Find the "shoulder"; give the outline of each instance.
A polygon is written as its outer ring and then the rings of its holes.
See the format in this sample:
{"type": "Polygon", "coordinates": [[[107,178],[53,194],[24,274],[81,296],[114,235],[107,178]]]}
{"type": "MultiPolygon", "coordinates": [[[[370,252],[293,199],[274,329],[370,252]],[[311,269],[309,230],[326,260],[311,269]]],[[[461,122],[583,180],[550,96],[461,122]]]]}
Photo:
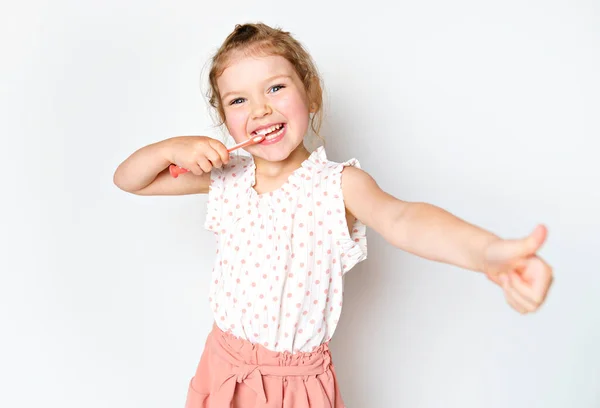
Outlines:
{"type": "Polygon", "coordinates": [[[348,199],[365,194],[371,194],[383,192],[373,177],[367,172],[359,167],[349,166],[343,166],[341,169],[341,177],[342,189],[344,196],[348,199]]]}
{"type": "Polygon", "coordinates": [[[361,168],[360,162],[357,158],[353,158],[343,161],[335,161],[328,158],[324,147],[320,145],[312,154],[308,161],[312,162],[315,166],[313,171],[320,181],[329,179],[331,183],[341,184],[343,195],[349,194],[353,196],[353,192],[358,189],[378,188],[372,176],[361,168]]]}
{"type": "Polygon", "coordinates": [[[323,187],[327,190],[333,188],[341,188],[341,192],[345,203],[346,209],[355,215],[364,211],[364,208],[368,207],[376,201],[382,199],[386,194],[379,186],[373,177],[366,171],[362,169],[359,161],[356,157],[341,162],[332,160],[328,158],[324,148],[320,147],[315,152],[313,156],[319,159],[314,162],[323,166],[323,173],[320,180],[324,185],[323,187]],[[323,179],[328,179],[329,183],[325,183],[323,179]],[[338,184],[334,187],[332,184],[338,184]]]}
{"type": "Polygon", "coordinates": [[[389,227],[389,223],[391,219],[405,208],[406,202],[400,200],[382,189],[371,175],[364,170],[354,167],[345,167],[342,173],[342,192],[346,209],[355,217],[359,219],[369,226],[380,232],[389,227]]]}

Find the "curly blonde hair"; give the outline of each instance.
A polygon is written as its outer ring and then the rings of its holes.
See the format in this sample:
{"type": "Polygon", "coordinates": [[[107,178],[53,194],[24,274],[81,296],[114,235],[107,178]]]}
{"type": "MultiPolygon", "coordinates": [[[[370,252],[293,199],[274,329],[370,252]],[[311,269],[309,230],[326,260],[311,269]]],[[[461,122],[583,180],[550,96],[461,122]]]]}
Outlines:
{"type": "Polygon", "coordinates": [[[232,54],[241,52],[248,56],[281,56],[285,58],[291,63],[304,86],[313,113],[310,122],[311,128],[317,137],[322,139],[319,133],[322,124],[323,114],[323,93],[320,76],[312,59],[301,43],[294,39],[290,33],[279,28],[274,28],[262,23],[250,23],[242,25],[238,24],[225,40],[211,60],[211,67],[208,78],[210,87],[207,95],[210,105],[217,111],[221,126],[225,121],[225,115],[217,82],[218,78],[226,68],[232,54]]]}

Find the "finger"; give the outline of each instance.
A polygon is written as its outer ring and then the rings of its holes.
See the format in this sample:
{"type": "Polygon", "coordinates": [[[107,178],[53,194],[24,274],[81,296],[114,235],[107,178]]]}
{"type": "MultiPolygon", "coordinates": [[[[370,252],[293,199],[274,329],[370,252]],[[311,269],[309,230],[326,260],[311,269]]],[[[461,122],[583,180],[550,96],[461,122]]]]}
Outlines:
{"type": "Polygon", "coordinates": [[[200,166],[196,163],[191,163],[190,165],[186,167],[191,173],[197,176],[203,175],[205,173],[200,166]]]}
{"type": "Polygon", "coordinates": [[[537,256],[529,258],[527,267],[523,272],[523,280],[530,283],[531,286],[534,293],[539,294],[540,298],[539,300],[543,301],[553,280],[553,274],[552,269],[544,260],[537,256]]]}
{"type": "Polygon", "coordinates": [[[528,312],[527,311],[524,306],[517,301],[509,292],[507,292],[505,297],[508,304],[515,310],[519,313],[521,314],[525,314],[528,312]]]}
{"type": "Polygon", "coordinates": [[[542,301],[540,292],[535,290],[535,288],[529,285],[522,279],[520,275],[514,272],[509,272],[509,281],[510,285],[523,301],[535,308],[539,307],[542,301]]]}
{"type": "Polygon", "coordinates": [[[219,141],[215,139],[209,141],[210,146],[215,150],[220,157],[223,164],[227,164],[229,162],[230,154],[227,149],[225,145],[219,141]]]}
{"type": "Polygon", "coordinates": [[[216,150],[210,150],[206,152],[206,156],[209,161],[211,162],[213,167],[220,168],[222,167],[222,162],[221,158],[217,152],[216,150]]]}
{"type": "Polygon", "coordinates": [[[500,275],[497,275],[487,274],[485,275],[487,279],[496,284],[499,286],[503,286],[502,285],[500,281],[500,275]]]}
{"type": "Polygon", "coordinates": [[[206,157],[202,156],[200,157],[199,157],[197,161],[198,165],[205,173],[209,173],[212,169],[212,165],[206,157]]]}
{"type": "Polygon", "coordinates": [[[509,295],[515,302],[522,309],[527,312],[532,312],[537,309],[538,305],[536,304],[526,296],[524,295],[515,287],[514,282],[518,280],[518,276],[515,280],[514,273],[509,273],[509,281],[506,289],[509,295]]]}
{"type": "Polygon", "coordinates": [[[522,314],[526,313],[526,309],[515,299],[512,293],[508,276],[506,274],[502,274],[499,279],[502,287],[504,291],[504,296],[507,303],[514,309],[518,312],[522,314]]]}
{"type": "Polygon", "coordinates": [[[495,251],[494,258],[499,260],[516,259],[533,255],[538,251],[546,239],[547,233],[546,227],[542,225],[538,225],[532,232],[531,234],[524,238],[518,239],[511,239],[503,240],[499,245],[497,251],[495,251]]]}

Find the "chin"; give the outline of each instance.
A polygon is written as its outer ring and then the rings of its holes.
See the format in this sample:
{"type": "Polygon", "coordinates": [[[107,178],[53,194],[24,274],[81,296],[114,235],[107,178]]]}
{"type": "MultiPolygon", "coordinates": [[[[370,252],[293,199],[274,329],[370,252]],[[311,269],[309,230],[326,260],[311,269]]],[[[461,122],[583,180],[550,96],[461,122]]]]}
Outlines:
{"type": "Polygon", "coordinates": [[[249,154],[250,153],[261,158],[265,160],[276,162],[277,161],[283,161],[287,159],[303,142],[303,140],[299,140],[298,142],[290,143],[290,140],[283,140],[276,144],[263,146],[259,145],[254,148],[249,150],[249,154]]]}
{"type": "Polygon", "coordinates": [[[266,160],[274,162],[283,161],[287,159],[290,155],[293,150],[287,149],[275,149],[269,148],[271,149],[266,149],[257,151],[254,155],[266,160]]]}

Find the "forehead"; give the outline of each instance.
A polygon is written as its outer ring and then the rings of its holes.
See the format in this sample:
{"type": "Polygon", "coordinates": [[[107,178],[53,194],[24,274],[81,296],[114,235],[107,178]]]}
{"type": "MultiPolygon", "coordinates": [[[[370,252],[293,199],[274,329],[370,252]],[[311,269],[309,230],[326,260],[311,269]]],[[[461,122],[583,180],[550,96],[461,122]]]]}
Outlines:
{"type": "Polygon", "coordinates": [[[228,66],[222,73],[217,80],[218,87],[222,94],[231,91],[240,91],[247,88],[259,85],[263,82],[272,77],[282,75],[287,75],[296,78],[297,76],[291,63],[285,58],[281,56],[257,56],[235,55],[230,59],[228,66]]]}

